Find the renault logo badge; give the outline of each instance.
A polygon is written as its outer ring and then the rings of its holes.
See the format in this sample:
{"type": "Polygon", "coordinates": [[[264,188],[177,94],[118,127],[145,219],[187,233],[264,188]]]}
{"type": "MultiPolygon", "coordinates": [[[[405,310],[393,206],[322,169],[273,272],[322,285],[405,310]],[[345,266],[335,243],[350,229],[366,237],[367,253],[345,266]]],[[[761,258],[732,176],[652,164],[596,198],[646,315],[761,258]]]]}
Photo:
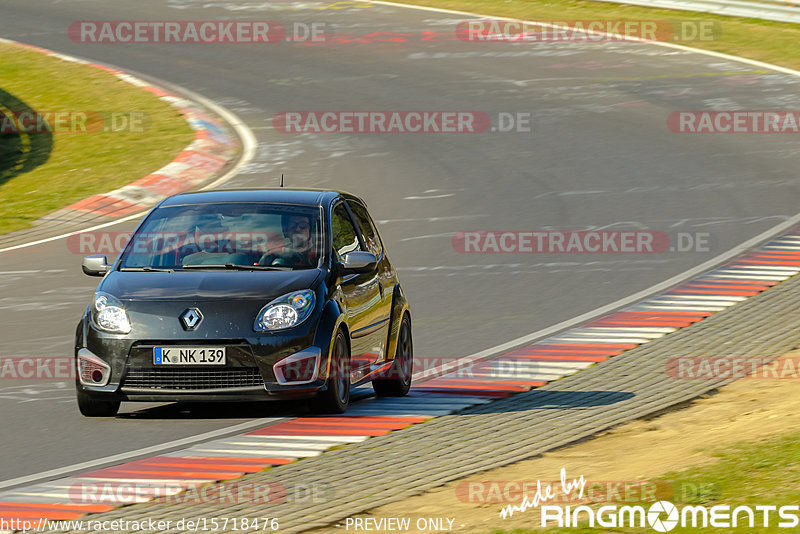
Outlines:
{"type": "Polygon", "coordinates": [[[199,325],[203,318],[202,314],[198,308],[189,308],[183,312],[180,316],[180,320],[185,330],[193,330],[199,325]]]}

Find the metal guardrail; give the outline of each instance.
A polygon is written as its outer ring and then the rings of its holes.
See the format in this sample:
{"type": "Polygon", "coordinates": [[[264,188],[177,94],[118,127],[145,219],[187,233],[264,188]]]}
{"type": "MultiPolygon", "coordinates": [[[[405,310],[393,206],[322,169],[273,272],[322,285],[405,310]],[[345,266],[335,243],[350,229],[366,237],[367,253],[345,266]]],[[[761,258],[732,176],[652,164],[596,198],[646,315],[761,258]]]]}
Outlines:
{"type": "Polygon", "coordinates": [[[795,23],[800,23],[800,0],[796,2],[784,0],[761,0],[757,1],[739,0],[594,0],[594,1],[629,4],[648,7],[701,12],[722,15],[795,23]]]}

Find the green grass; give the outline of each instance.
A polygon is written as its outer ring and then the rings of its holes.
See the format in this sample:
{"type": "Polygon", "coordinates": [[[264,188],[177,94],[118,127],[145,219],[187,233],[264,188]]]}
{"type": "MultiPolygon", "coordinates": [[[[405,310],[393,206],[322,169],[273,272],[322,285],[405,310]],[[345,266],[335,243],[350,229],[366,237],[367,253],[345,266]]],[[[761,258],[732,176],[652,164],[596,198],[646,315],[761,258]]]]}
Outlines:
{"type": "Polygon", "coordinates": [[[719,24],[715,39],[710,41],[690,40],[679,43],[690,46],[749,58],[787,67],[800,69],[800,24],[784,23],[722,16],[691,12],[649,8],[600,2],[572,0],[401,0],[405,3],[478,13],[487,15],[508,17],[539,21],[602,20],[665,21],[714,21],[719,24]]]}
{"type": "MultiPolygon", "coordinates": [[[[147,117],[139,131],[82,133],[63,132],[23,134],[0,134],[0,234],[29,227],[37,218],[94,194],[106,192],[141,178],[171,161],[193,138],[193,132],[177,110],[151,94],[118,79],[110,73],[88,66],[68,62],[15,46],[0,44],[0,110],[71,111],[138,113],[138,117],[147,117]]],[[[91,119],[87,123],[87,129],[93,128],[91,119]]]]}
{"type": "MultiPolygon", "coordinates": [[[[685,505],[701,506],[728,505],[733,509],[736,505],[776,505],[797,505],[800,500],[800,433],[796,432],[766,441],[741,443],[713,452],[719,461],[713,465],[669,473],[658,479],[670,484],[676,491],[669,500],[680,508],[685,505]],[[688,488],[684,492],[678,488],[688,488]]],[[[670,532],[715,533],[725,532],[746,533],[766,533],[778,531],[789,532],[793,529],[777,529],[776,524],[777,515],[773,513],[769,527],[757,526],[762,524],[758,514],[755,522],[756,528],[749,528],[741,524],[735,529],[713,528],[676,528],[670,532]]],[[[493,534],[524,534],[536,532],[545,532],[550,534],[614,532],[627,533],[654,532],[652,529],[634,529],[626,528],[604,529],[599,527],[553,528],[543,530],[517,530],[509,531],[495,530],[493,534]]],[[[640,503],[647,508],[651,502],[640,503]]],[[[627,502],[609,504],[635,504],[627,502]]]]}

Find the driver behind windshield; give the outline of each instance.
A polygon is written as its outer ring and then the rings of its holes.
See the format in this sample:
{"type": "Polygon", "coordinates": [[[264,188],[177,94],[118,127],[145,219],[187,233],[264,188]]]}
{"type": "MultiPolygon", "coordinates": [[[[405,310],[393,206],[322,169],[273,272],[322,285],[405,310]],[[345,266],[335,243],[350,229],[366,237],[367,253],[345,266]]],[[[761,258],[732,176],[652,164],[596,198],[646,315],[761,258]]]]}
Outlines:
{"type": "Polygon", "coordinates": [[[277,254],[265,254],[258,263],[261,265],[269,265],[295,267],[315,267],[317,263],[317,249],[311,223],[310,217],[303,215],[283,215],[281,219],[283,233],[288,244],[277,254]]]}
{"type": "Polygon", "coordinates": [[[187,252],[198,251],[189,254],[183,258],[182,265],[202,265],[231,263],[236,264],[246,264],[251,261],[249,256],[236,250],[228,239],[224,238],[225,229],[218,220],[214,219],[209,221],[199,221],[193,228],[193,244],[187,248],[187,252]]]}

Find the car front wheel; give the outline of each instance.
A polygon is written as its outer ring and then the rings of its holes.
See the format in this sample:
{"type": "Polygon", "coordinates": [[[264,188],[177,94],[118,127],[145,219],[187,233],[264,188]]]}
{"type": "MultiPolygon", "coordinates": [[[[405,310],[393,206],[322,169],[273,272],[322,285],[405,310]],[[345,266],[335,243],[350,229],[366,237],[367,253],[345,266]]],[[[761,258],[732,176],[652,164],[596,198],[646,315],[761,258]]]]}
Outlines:
{"type": "Polygon", "coordinates": [[[350,362],[350,357],[347,343],[343,332],[339,330],[334,341],[334,346],[331,352],[330,373],[326,382],[326,388],[313,399],[312,406],[315,412],[331,414],[336,413],[343,413],[348,409],[350,398],[350,376],[349,372],[350,362]]]}
{"type": "Polygon", "coordinates": [[[120,401],[115,401],[99,400],[84,391],[77,390],[77,401],[81,414],[87,417],[112,417],[116,415],[120,406],[120,401]]]}

